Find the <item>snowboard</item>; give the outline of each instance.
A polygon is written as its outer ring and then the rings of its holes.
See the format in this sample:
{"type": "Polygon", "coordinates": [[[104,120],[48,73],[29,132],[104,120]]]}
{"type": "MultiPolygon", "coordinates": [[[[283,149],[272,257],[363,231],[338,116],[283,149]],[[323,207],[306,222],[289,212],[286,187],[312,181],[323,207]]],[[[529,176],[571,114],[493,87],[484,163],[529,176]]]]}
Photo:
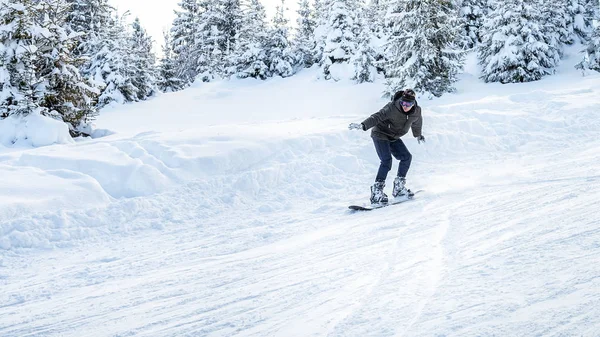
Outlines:
{"type": "Polygon", "coordinates": [[[414,199],[415,195],[419,193],[425,191],[423,190],[418,190],[411,195],[412,196],[396,198],[389,200],[389,202],[385,204],[380,204],[364,206],[356,205],[352,205],[348,207],[350,210],[357,211],[371,211],[376,209],[383,208],[389,206],[400,204],[410,200],[414,199]]]}

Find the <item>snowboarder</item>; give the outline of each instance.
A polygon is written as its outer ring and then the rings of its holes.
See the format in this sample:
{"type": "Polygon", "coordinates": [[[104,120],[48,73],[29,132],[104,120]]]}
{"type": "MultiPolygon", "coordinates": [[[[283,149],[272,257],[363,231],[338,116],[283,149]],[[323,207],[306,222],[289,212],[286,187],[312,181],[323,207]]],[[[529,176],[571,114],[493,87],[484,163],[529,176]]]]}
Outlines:
{"type": "Polygon", "coordinates": [[[388,172],[392,169],[392,155],[400,161],[397,176],[394,181],[392,196],[396,197],[413,195],[406,187],[406,176],[412,160],[412,156],[400,137],[405,136],[411,127],[413,135],[420,143],[425,141],[422,131],[422,121],[421,108],[417,104],[415,91],[411,89],[406,89],[396,93],[390,102],[383,107],[380,111],[372,115],[361,123],[350,123],[349,130],[367,130],[373,128],[371,135],[380,161],[380,165],[374,184],[371,188],[371,195],[370,200],[372,204],[384,204],[388,202],[388,197],[383,191],[388,172]]]}

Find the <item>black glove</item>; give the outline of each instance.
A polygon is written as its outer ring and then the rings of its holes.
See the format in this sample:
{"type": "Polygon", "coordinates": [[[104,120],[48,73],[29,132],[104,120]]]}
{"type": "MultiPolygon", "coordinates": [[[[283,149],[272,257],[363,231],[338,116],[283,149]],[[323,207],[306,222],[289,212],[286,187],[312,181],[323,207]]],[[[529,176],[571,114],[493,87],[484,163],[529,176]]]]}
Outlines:
{"type": "Polygon", "coordinates": [[[359,130],[359,129],[364,131],[364,126],[361,122],[361,124],[357,123],[350,123],[349,127],[348,125],[349,130],[359,130]]]}
{"type": "Polygon", "coordinates": [[[416,137],[419,144],[422,142],[425,143],[425,138],[422,134],[421,136],[416,137]]]}

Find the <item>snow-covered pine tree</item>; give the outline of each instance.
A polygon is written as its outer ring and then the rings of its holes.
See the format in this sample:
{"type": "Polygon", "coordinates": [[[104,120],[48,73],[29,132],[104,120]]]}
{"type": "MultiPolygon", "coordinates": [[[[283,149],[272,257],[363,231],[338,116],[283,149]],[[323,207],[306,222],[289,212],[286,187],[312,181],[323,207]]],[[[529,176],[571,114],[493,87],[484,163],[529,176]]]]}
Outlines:
{"type": "Polygon", "coordinates": [[[296,14],[298,14],[296,31],[294,37],[293,43],[295,56],[299,61],[299,66],[307,68],[311,67],[315,62],[313,54],[315,43],[314,31],[316,24],[313,11],[308,0],[301,0],[297,3],[299,7],[296,14]]]}
{"type": "Polygon", "coordinates": [[[489,9],[487,0],[462,0],[459,10],[460,16],[462,23],[462,31],[459,35],[464,39],[461,39],[461,44],[467,49],[472,49],[477,44],[481,42],[481,33],[480,31],[487,13],[489,9]]]}
{"type": "Polygon", "coordinates": [[[173,58],[176,66],[176,76],[182,80],[187,85],[191,84],[194,80],[197,74],[197,51],[198,47],[196,41],[197,31],[199,16],[199,8],[197,0],[181,0],[178,4],[179,10],[175,11],[176,17],[173,22],[171,29],[172,45],[173,58]]]}
{"type": "Polygon", "coordinates": [[[358,0],[330,0],[328,3],[330,7],[327,11],[327,22],[325,30],[325,44],[323,48],[323,54],[320,64],[325,79],[332,79],[336,80],[345,79],[350,79],[353,75],[353,65],[349,63],[351,59],[356,53],[358,34],[360,31],[360,25],[358,13],[363,9],[363,4],[358,0]]]}
{"type": "Polygon", "coordinates": [[[545,76],[553,73],[553,68],[560,62],[560,55],[559,51],[552,41],[543,23],[544,19],[540,10],[541,6],[537,0],[506,0],[498,3],[484,24],[484,39],[478,48],[479,63],[483,66],[481,78],[488,82],[498,82],[505,83],[526,82],[538,80],[545,76]]]}
{"type": "Polygon", "coordinates": [[[137,101],[137,88],[132,84],[132,79],[135,75],[135,71],[133,59],[129,49],[126,26],[123,21],[127,13],[122,16],[115,15],[108,24],[106,33],[100,42],[100,50],[92,57],[88,71],[94,82],[99,84],[103,88],[99,99],[98,106],[102,107],[112,102],[123,103],[137,101]]]}
{"type": "Polygon", "coordinates": [[[196,76],[206,83],[222,76],[225,71],[224,53],[228,40],[222,30],[220,29],[225,21],[221,4],[219,0],[202,0],[197,4],[199,5],[198,18],[195,36],[195,44],[193,54],[196,66],[195,70],[196,76]]]}
{"type": "Polygon", "coordinates": [[[102,38],[101,34],[105,34],[107,25],[110,23],[112,13],[114,12],[114,8],[108,4],[108,0],[66,0],[70,7],[70,12],[67,18],[67,26],[69,34],[75,32],[81,34],[75,38],[76,42],[76,47],[74,51],[75,56],[84,56],[88,57],[99,51],[98,43],[102,38]]]}
{"type": "Polygon", "coordinates": [[[588,69],[594,70],[600,72],[600,25],[594,29],[594,30],[586,47],[583,51],[584,55],[583,60],[578,64],[574,67],[581,70],[584,74],[588,69]]]}
{"type": "Polygon", "coordinates": [[[569,31],[573,34],[572,39],[585,44],[588,40],[593,30],[592,22],[594,14],[589,15],[600,6],[598,0],[567,0],[567,14],[569,19],[569,31]]]}
{"type": "Polygon", "coordinates": [[[153,45],[152,39],[147,33],[145,29],[141,26],[139,18],[136,18],[131,25],[132,29],[129,39],[130,51],[130,55],[132,58],[134,70],[132,83],[137,89],[137,96],[138,100],[144,100],[156,93],[156,61],[155,56],[152,51],[153,45]]]}
{"type": "Polygon", "coordinates": [[[203,81],[209,81],[235,72],[236,65],[234,63],[242,44],[237,41],[239,37],[244,15],[239,0],[201,0],[199,3],[199,17],[196,36],[196,40],[195,57],[197,61],[197,72],[203,81]]]}
{"type": "Polygon", "coordinates": [[[223,44],[221,49],[226,59],[229,56],[239,34],[243,19],[243,14],[240,0],[220,0],[220,4],[217,8],[222,11],[221,18],[222,16],[222,21],[219,26],[219,31],[224,35],[223,44]]]}
{"type": "Polygon", "coordinates": [[[206,50],[207,64],[206,62],[207,70],[199,73],[203,81],[208,82],[212,80],[220,78],[225,74],[227,61],[226,60],[227,54],[223,45],[223,41],[226,41],[226,37],[223,32],[219,29],[219,25],[211,25],[206,40],[202,43],[206,50]]]}
{"type": "Polygon", "coordinates": [[[584,22],[584,27],[588,27],[590,35],[595,31],[595,26],[594,22],[599,23],[600,19],[600,6],[598,0],[581,0],[582,4],[584,8],[584,14],[583,18],[584,22]]]}
{"type": "Polygon", "coordinates": [[[386,74],[384,68],[386,61],[385,44],[389,37],[390,27],[387,18],[387,10],[386,1],[382,0],[371,0],[365,10],[365,17],[366,23],[370,30],[371,34],[370,38],[371,42],[370,44],[373,49],[374,63],[378,73],[386,74]]]}
{"type": "Polygon", "coordinates": [[[38,50],[35,44],[35,39],[42,28],[34,22],[36,1],[31,0],[14,0],[10,1],[0,1],[0,116],[5,117],[11,115],[24,115],[35,112],[42,112],[36,98],[39,94],[35,88],[40,82],[35,69],[35,62],[38,54],[38,50]]]}
{"type": "Polygon", "coordinates": [[[327,6],[326,1],[328,0],[314,0],[313,3],[313,18],[312,18],[316,25],[319,25],[325,16],[325,7],[327,6]]]}
{"type": "Polygon", "coordinates": [[[108,33],[109,27],[112,21],[112,16],[115,11],[113,7],[108,4],[108,0],[67,0],[70,6],[70,12],[67,18],[67,30],[69,35],[74,35],[75,43],[75,48],[72,56],[77,58],[81,57],[87,59],[79,67],[80,72],[83,77],[89,80],[90,84],[98,91],[103,90],[103,82],[93,80],[95,76],[95,67],[90,61],[96,58],[97,53],[105,53],[103,50],[108,33]]]}
{"type": "Polygon", "coordinates": [[[44,114],[61,120],[69,124],[72,132],[89,121],[97,114],[96,103],[98,91],[94,88],[80,75],[79,67],[86,61],[81,57],[75,56],[75,50],[78,45],[77,35],[69,34],[66,25],[69,7],[65,0],[39,0],[35,17],[40,21],[40,25],[43,29],[36,40],[39,55],[36,59],[36,71],[40,82],[37,87],[40,94],[39,99],[41,106],[45,108],[44,114]]]}
{"type": "Polygon", "coordinates": [[[328,22],[328,14],[329,2],[333,0],[314,0],[314,16],[315,28],[313,33],[314,39],[314,47],[312,53],[315,63],[321,65],[323,61],[323,52],[326,42],[326,36],[328,28],[327,22],[328,22]]]}
{"type": "Polygon", "coordinates": [[[568,4],[563,1],[565,0],[544,0],[541,4],[543,13],[547,13],[547,19],[543,24],[550,44],[556,46],[562,54],[562,46],[565,44],[572,44],[575,42],[572,22],[574,18],[570,16],[568,12],[568,4]]]}
{"type": "Polygon", "coordinates": [[[361,27],[361,31],[358,38],[358,45],[356,54],[353,56],[352,61],[355,70],[353,78],[357,83],[370,82],[374,82],[377,73],[375,55],[376,54],[371,44],[371,31],[368,24],[364,23],[361,27]]]}
{"type": "Polygon", "coordinates": [[[375,38],[380,39],[386,38],[388,34],[388,28],[385,22],[387,8],[385,5],[384,0],[370,0],[365,10],[365,16],[366,24],[375,38]]]}
{"type": "Polygon", "coordinates": [[[386,47],[387,56],[386,71],[388,94],[392,94],[400,89],[410,87],[421,95],[440,97],[444,93],[454,91],[453,84],[457,79],[457,74],[461,71],[464,60],[464,53],[454,47],[457,41],[460,27],[457,10],[451,1],[445,0],[398,0],[391,9],[389,19],[392,24],[392,34],[386,47]]]}
{"type": "Polygon", "coordinates": [[[268,34],[266,22],[266,13],[264,7],[259,0],[250,0],[244,12],[243,21],[237,41],[235,50],[231,56],[230,62],[231,66],[227,74],[242,78],[246,78],[250,77],[254,78],[265,79],[271,74],[267,65],[268,62],[267,53],[265,49],[268,38],[268,34]]]}
{"type": "Polygon", "coordinates": [[[281,4],[276,7],[276,12],[272,20],[273,26],[270,33],[266,48],[267,52],[269,70],[273,77],[274,76],[288,77],[294,75],[294,68],[293,66],[296,62],[288,40],[289,34],[288,20],[285,17],[285,0],[281,0],[281,4]]]}
{"type": "Polygon", "coordinates": [[[174,60],[172,58],[170,35],[168,31],[163,31],[164,39],[164,43],[162,47],[162,57],[160,60],[157,83],[159,90],[163,92],[174,92],[183,89],[183,83],[176,75],[174,60]]]}

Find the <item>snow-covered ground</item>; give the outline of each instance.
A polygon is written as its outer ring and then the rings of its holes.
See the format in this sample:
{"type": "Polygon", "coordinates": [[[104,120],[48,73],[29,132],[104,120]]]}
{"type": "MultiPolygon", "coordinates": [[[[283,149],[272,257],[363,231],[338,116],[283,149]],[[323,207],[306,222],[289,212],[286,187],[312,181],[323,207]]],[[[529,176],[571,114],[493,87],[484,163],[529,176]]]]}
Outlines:
{"type": "Polygon", "coordinates": [[[368,133],[346,130],[349,122],[359,122],[385,104],[382,84],[333,83],[315,80],[311,70],[290,78],[258,82],[251,80],[204,84],[146,102],[105,110],[96,123],[108,136],[71,143],[55,136],[62,144],[33,148],[33,141],[0,148],[0,336],[600,336],[600,138],[600,75],[582,76],[572,68],[578,57],[567,59],[556,75],[534,83],[506,85],[481,83],[471,62],[455,93],[430,101],[421,99],[427,143],[419,145],[411,136],[404,139],[414,156],[408,187],[426,190],[411,202],[366,213],[350,213],[348,204],[365,203],[379,163],[368,133]]]}

